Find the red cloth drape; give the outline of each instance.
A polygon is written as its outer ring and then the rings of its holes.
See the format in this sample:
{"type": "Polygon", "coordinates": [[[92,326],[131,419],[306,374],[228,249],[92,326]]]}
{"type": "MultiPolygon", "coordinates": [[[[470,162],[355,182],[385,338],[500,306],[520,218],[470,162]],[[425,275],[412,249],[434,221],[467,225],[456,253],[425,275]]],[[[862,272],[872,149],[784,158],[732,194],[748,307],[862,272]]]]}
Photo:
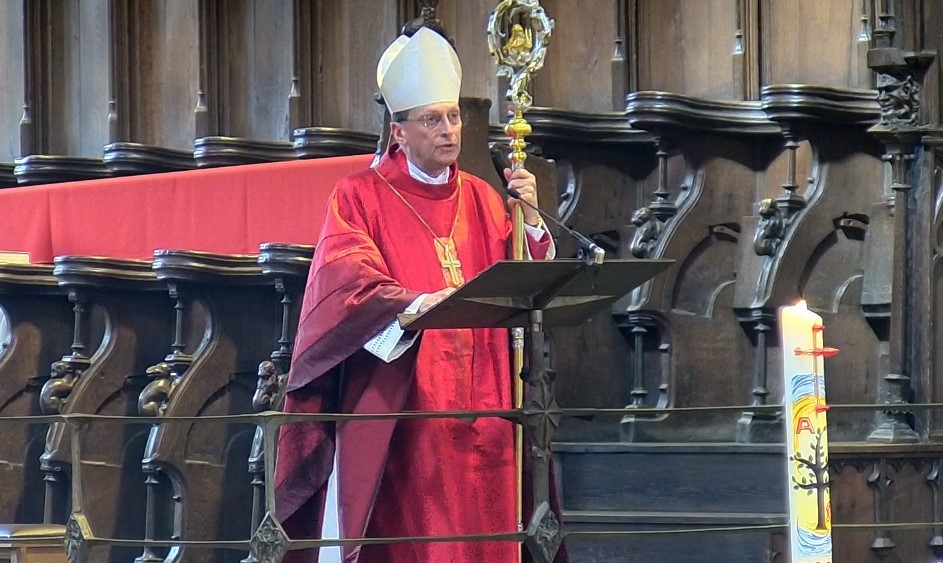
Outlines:
{"type": "Polygon", "coordinates": [[[338,180],[350,173],[368,168],[374,155],[352,156],[114,178],[0,190],[0,251],[28,251],[34,263],[51,263],[57,255],[88,255],[141,259],[151,258],[155,249],[172,248],[222,253],[257,253],[259,244],[267,242],[314,244],[321,226],[327,199],[338,180]]]}

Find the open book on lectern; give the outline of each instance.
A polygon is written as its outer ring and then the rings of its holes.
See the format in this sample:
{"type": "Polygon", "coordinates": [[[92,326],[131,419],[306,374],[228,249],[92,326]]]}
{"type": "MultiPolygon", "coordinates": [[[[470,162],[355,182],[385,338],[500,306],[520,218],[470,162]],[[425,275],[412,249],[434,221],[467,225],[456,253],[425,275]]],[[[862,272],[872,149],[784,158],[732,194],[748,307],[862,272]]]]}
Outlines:
{"type": "Polygon", "coordinates": [[[568,259],[531,261],[499,261],[458,288],[451,295],[423,313],[399,315],[400,325],[407,330],[458,328],[506,328],[528,326],[530,310],[543,311],[542,323],[548,327],[577,325],[602,310],[672,265],[674,260],[647,260],[613,259],[600,264],[588,264],[582,260],[568,259]]]}

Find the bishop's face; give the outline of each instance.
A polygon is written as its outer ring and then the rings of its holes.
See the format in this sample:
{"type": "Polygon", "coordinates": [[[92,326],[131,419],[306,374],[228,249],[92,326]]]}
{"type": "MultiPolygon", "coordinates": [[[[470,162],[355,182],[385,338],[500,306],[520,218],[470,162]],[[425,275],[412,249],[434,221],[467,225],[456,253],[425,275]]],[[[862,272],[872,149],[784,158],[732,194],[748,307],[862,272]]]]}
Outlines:
{"type": "Polygon", "coordinates": [[[415,108],[409,111],[405,121],[391,123],[391,131],[395,141],[413,163],[429,175],[437,176],[458,159],[461,147],[461,138],[462,120],[458,103],[436,103],[415,108]]]}

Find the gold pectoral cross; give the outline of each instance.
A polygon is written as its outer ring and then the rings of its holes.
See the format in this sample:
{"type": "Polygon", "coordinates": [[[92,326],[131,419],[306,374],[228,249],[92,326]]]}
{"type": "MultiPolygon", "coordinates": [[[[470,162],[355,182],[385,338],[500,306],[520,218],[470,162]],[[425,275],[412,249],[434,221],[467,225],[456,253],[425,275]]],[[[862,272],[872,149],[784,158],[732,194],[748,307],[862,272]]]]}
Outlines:
{"type": "Polygon", "coordinates": [[[437,237],[435,246],[438,258],[442,267],[445,280],[449,287],[458,287],[464,283],[464,280],[461,268],[461,263],[457,257],[454,241],[451,237],[437,237]]]}

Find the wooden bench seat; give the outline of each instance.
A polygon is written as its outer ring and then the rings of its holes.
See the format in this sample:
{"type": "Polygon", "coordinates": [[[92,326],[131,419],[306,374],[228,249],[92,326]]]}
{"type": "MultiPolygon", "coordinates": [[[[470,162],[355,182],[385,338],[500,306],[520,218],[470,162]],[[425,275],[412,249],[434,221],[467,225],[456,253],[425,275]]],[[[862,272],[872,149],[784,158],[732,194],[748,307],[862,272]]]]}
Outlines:
{"type": "Polygon", "coordinates": [[[49,524],[0,524],[0,563],[67,563],[67,558],[64,546],[65,527],[61,525],[49,524]]]}

